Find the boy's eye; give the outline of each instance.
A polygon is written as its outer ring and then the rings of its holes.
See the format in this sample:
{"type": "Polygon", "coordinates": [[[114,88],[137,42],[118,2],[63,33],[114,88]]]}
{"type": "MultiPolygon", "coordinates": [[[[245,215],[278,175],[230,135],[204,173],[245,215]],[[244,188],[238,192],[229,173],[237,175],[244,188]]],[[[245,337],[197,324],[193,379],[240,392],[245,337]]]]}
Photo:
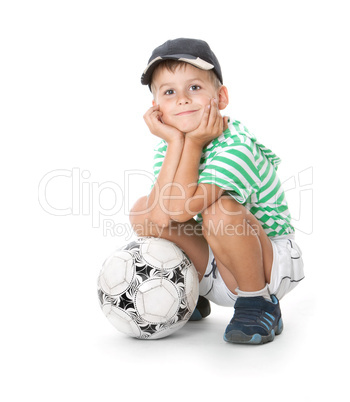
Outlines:
{"type": "Polygon", "coordinates": [[[165,94],[166,95],[170,95],[174,94],[174,90],[170,89],[166,91],[165,94]]]}
{"type": "Polygon", "coordinates": [[[200,86],[196,85],[192,85],[190,88],[191,91],[195,91],[200,89],[200,86]]]}

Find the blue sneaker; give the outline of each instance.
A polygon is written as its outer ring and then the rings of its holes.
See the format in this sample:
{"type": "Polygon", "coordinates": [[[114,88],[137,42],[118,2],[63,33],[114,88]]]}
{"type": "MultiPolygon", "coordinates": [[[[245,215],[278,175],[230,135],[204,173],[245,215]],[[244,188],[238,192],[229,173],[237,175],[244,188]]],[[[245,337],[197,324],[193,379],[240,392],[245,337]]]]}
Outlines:
{"type": "Polygon", "coordinates": [[[201,296],[199,296],[196,307],[191,316],[189,320],[190,321],[198,321],[206,317],[210,314],[211,310],[209,300],[201,296]]]}
{"type": "Polygon", "coordinates": [[[271,302],[260,296],[258,297],[239,297],[235,304],[235,311],[234,315],[226,329],[224,335],[224,340],[231,343],[250,344],[261,344],[273,341],[274,337],[282,332],[283,328],[283,323],[278,299],[273,295],[271,295],[271,302]]]}

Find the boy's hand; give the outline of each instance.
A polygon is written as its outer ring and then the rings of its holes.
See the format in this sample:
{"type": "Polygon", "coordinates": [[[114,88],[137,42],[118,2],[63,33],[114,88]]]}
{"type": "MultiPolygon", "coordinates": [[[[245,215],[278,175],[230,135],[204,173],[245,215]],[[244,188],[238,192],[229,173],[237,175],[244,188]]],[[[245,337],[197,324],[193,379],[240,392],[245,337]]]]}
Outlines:
{"type": "Polygon", "coordinates": [[[143,117],[151,133],[159,137],[169,143],[172,141],[179,139],[182,140],[184,139],[184,134],[182,133],[174,127],[169,125],[164,124],[161,119],[163,113],[159,110],[159,105],[157,105],[152,107],[147,111],[143,117]]]}
{"type": "Polygon", "coordinates": [[[202,147],[203,147],[214,139],[221,135],[223,131],[227,129],[228,125],[228,116],[223,117],[220,113],[216,99],[211,99],[210,104],[206,107],[199,125],[196,129],[190,132],[186,133],[186,137],[197,143],[202,147]]]}

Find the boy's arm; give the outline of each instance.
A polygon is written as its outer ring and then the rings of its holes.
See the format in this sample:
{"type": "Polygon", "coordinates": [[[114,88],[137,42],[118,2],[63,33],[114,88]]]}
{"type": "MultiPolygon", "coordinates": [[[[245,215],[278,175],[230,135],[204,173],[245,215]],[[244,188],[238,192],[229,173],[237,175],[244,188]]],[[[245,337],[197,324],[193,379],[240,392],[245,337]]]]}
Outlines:
{"type": "Polygon", "coordinates": [[[185,142],[182,153],[181,160],[174,179],[174,184],[172,188],[171,199],[169,206],[170,214],[170,218],[179,222],[184,222],[190,219],[207,208],[219,198],[223,192],[221,188],[213,184],[198,184],[198,171],[202,148],[188,138],[185,138],[185,142]]]}
{"type": "Polygon", "coordinates": [[[168,143],[167,151],[160,171],[155,184],[152,189],[147,201],[147,208],[149,212],[149,219],[160,227],[169,225],[170,216],[169,215],[169,205],[171,188],[180,159],[183,148],[183,144],[184,140],[179,140],[168,143]]]}
{"type": "Polygon", "coordinates": [[[227,127],[227,117],[223,118],[220,113],[216,103],[213,99],[204,113],[200,126],[195,130],[186,134],[185,137],[183,149],[172,187],[171,198],[169,206],[171,219],[182,222],[186,221],[199,213],[208,207],[218,199],[222,194],[225,191],[213,184],[198,184],[198,171],[203,147],[209,142],[220,135],[227,127]]]}
{"type": "Polygon", "coordinates": [[[168,225],[170,220],[169,211],[169,197],[171,190],[171,185],[174,179],[176,171],[178,167],[184,143],[184,135],[179,131],[173,127],[164,124],[160,121],[162,113],[159,110],[159,106],[154,106],[148,110],[144,116],[145,121],[149,128],[151,133],[166,141],[168,145],[165,157],[163,161],[161,169],[159,173],[155,184],[152,189],[147,201],[147,209],[148,217],[151,222],[161,227],[168,225]]]}

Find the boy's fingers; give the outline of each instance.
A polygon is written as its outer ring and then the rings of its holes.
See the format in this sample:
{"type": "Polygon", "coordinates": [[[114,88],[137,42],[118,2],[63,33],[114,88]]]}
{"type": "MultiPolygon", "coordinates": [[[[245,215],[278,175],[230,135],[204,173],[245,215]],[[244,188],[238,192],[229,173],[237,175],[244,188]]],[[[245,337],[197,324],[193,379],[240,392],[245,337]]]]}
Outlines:
{"type": "Polygon", "coordinates": [[[223,122],[222,118],[218,118],[215,122],[215,123],[213,127],[213,133],[217,133],[215,134],[220,135],[223,131],[223,122]]]}
{"type": "Polygon", "coordinates": [[[213,108],[212,101],[211,99],[205,110],[203,114],[202,121],[202,126],[206,127],[209,125],[212,118],[213,108]]]}
{"type": "Polygon", "coordinates": [[[213,113],[210,118],[208,126],[210,126],[212,131],[221,134],[223,130],[223,119],[219,110],[218,105],[216,100],[213,100],[213,105],[212,110],[213,108],[213,113]]]}
{"type": "Polygon", "coordinates": [[[205,108],[202,116],[201,125],[203,126],[207,126],[210,115],[211,109],[211,104],[209,103],[205,108]]]}
{"type": "Polygon", "coordinates": [[[161,118],[163,114],[162,112],[157,112],[159,111],[155,112],[152,114],[152,118],[153,117],[155,118],[157,122],[161,122],[161,118]]]}
{"type": "Polygon", "coordinates": [[[217,106],[214,99],[211,99],[210,104],[210,112],[208,121],[208,125],[214,126],[217,116],[217,106]]]}
{"type": "Polygon", "coordinates": [[[155,105],[155,106],[150,107],[146,112],[144,116],[144,117],[150,115],[154,112],[159,110],[159,105],[155,105]]]}
{"type": "Polygon", "coordinates": [[[155,117],[159,115],[162,115],[162,112],[159,111],[159,106],[153,106],[145,113],[144,118],[145,120],[150,118],[155,117]]]}

